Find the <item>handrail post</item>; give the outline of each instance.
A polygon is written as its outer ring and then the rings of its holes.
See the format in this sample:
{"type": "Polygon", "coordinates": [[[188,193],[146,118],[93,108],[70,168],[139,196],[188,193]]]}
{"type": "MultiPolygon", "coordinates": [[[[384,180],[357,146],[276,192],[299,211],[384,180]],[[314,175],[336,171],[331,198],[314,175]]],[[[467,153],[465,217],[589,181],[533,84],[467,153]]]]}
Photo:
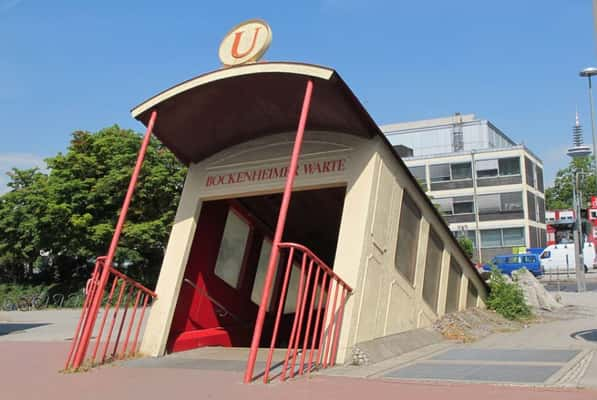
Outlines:
{"type": "Polygon", "coordinates": [[[299,158],[303,140],[305,127],[311,100],[313,88],[313,83],[310,79],[307,83],[300,117],[290,162],[289,168],[279,213],[269,261],[257,317],[248,360],[244,378],[244,383],[250,383],[253,377],[254,368],[265,319],[270,290],[274,279],[275,269],[279,253],[279,244],[281,241],[284,229],[295,177],[297,171],[299,158]]]}
{"type": "Polygon", "coordinates": [[[83,361],[95,323],[105,287],[109,277],[113,259],[118,245],[119,239],[126,217],[128,210],[141,169],[147,148],[149,144],[154,125],[157,117],[157,111],[153,110],[150,117],[142,144],[138,154],[135,167],[129,183],[127,191],[108,252],[97,288],[85,324],[81,338],[73,364],[73,368],[77,369],[83,361]]]}

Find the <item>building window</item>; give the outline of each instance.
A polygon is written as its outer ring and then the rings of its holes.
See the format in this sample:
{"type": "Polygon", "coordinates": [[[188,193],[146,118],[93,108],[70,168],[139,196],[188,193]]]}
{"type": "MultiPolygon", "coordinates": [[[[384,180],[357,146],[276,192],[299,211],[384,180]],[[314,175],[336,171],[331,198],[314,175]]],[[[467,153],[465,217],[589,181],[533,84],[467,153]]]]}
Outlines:
{"type": "Polygon", "coordinates": [[[439,289],[439,280],[441,271],[441,267],[443,247],[442,243],[438,235],[431,229],[429,233],[429,238],[427,246],[427,250],[423,286],[423,298],[430,307],[435,311],[437,310],[437,305],[439,289]]]}
{"type": "Polygon", "coordinates": [[[459,307],[460,289],[460,285],[462,273],[460,268],[452,256],[450,264],[449,272],[448,277],[447,294],[446,303],[446,313],[450,313],[458,311],[459,307]]]}
{"type": "Polygon", "coordinates": [[[520,173],[520,157],[512,157],[510,158],[504,158],[498,160],[499,166],[499,176],[517,175],[521,174],[520,173]]]}
{"type": "Polygon", "coordinates": [[[453,213],[453,199],[451,198],[433,198],[432,201],[438,207],[440,212],[444,215],[452,215],[453,213]]]}
{"type": "Polygon", "coordinates": [[[481,230],[481,237],[482,247],[486,248],[497,247],[502,247],[502,242],[501,233],[500,229],[495,229],[491,230],[481,230]]]}
{"type": "Polygon", "coordinates": [[[525,157],[525,162],[526,180],[528,185],[532,187],[536,186],[535,185],[534,172],[534,165],[532,161],[527,157],[525,157]]]}
{"type": "Polygon", "coordinates": [[[525,244],[524,232],[524,228],[502,228],[503,240],[503,246],[521,246],[525,244]]]}
{"type": "Polygon", "coordinates": [[[434,198],[432,201],[438,206],[440,211],[445,215],[470,214],[474,212],[474,205],[472,196],[458,196],[460,197],[448,198],[434,198]]]}
{"type": "Polygon", "coordinates": [[[301,267],[298,262],[293,262],[293,266],[291,270],[286,296],[285,300],[283,313],[288,314],[295,313],[297,305],[297,298],[300,282],[301,271],[301,267]]]}
{"type": "Polygon", "coordinates": [[[483,248],[512,247],[525,245],[524,228],[520,227],[521,228],[509,228],[485,230],[481,230],[481,244],[483,248]]]}
{"type": "Polygon", "coordinates": [[[397,270],[412,284],[414,280],[419,233],[419,228],[421,216],[421,212],[406,191],[404,190],[400,214],[397,247],[395,257],[395,265],[397,270]]]}
{"type": "MultiPolygon", "coordinates": [[[[255,304],[259,305],[261,301],[261,298],[265,281],[270,255],[272,248],[272,242],[268,239],[264,238],[262,242],[261,248],[256,271],[254,282],[251,294],[251,299],[255,304]]],[[[268,303],[268,311],[270,308],[272,299],[272,295],[273,285],[270,291],[270,297],[268,303]]]]}
{"type": "Polygon", "coordinates": [[[231,209],[228,213],[214,271],[215,275],[234,288],[238,287],[239,277],[243,262],[246,245],[250,230],[250,226],[231,209]]]}
{"type": "Polygon", "coordinates": [[[538,166],[536,168],[536,186],[538,190],[542,193],[544,192],[543,171],[542,168],[538,166]]]}
{"type": "Polygon", "coordinates": [[[469,214],[474,212],[474,204],[472,196],[461,196],[453,198],[453,214],[469,214]]]}
{"type": "Polygon", "coordinates": [[[478,207],[479,213],[489,213],[500,212],[501,208],[500,194],[492,194],[490,195],[480,195],[477,199],[478,203],[478,207]]]}
{"type": "Polygon", "coordinates": [[[430,165],[430,178],[431,182],[442,182],[451,180],[450,169],[450,164],[440,164],[436,165],[430,165]]]}
{"type": "Polygon", "coordinates": [[[509,158],[485,160],[480,160],[476,161],[476,173],[478,178],[520,175],[520,157],[509,157],[509,158]]]}
{"type": "Polygon", "coordinates": [[[472,179],[471,162],[465,162],[463,163],[454,163],[450,165],[452,176],[452,180],[472,179]]]}
{"type": "Polygon", "coordinates": [[[426,177],[425,166],[414,166],[408,168],[410,172],[420,183],[425,184],[426,182],[426,177]]]}
{"type": "Polygon", "coordinates": [[[528,213],[528,217],[531,221],[532,220],[536,221],[537,219],[535,196],[529,191],[527,191],[527,199],[528,213]]]}
{"type": "Polygon", "coordinates": [[[478,196],[478,206],[480,214],[485,213],[505,212],[514,211],[519,211],[523,209],[522,200],[522,192],[512,192],[508,193],[482,195],[478,196]]]}
{"type": "Polygon", "coordinates": [[[478,178],[490,177],[494,177],[498,176],[498,161],[494,159],[495,160],[480,160],[476,161],[476,173],[478,178]]]}
{"type": "Polygon", "coordinates": [[[501,211],[519,211],[523,209],[522,192],[513,192],[509,193],[501,193],[500,196],[501,201],[500,203],[501,207],[501,211]]]}
{"type": "Polygon", "coordinates": [[[466,180],[472,178],[472,170],[470,162],[463,162],[459,163],[445,164],[430,165],[430,178],[432,183],[443,182],[455,180],[466,180]]]}

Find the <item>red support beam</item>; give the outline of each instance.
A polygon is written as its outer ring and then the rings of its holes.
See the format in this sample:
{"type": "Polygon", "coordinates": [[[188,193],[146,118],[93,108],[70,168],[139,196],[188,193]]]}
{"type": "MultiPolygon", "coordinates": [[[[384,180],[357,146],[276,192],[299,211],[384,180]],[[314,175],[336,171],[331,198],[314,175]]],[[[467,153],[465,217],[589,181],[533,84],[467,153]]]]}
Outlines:
{"type": "Polygon", "coordinates": [[[113,236],[98,285],[86,319],[81,337],[73,363],[73,368],[77,369],[83,362],[94,327],[104,291],[109,277],[112,264],[117,248],[119,240],[126,218],[129,207],[141,169],[157,116],[157,111],[153,110],[151,114],[149,122],[138,155],[133,173],[130,180],[128,188],[113,236]]]}
{"type": "Polygon", "coordinates": [[[298,162],[302,145],[306,123],[309,111],[313,88],[313,83],[310,79],[307,83],[300,117],[289,167],[288,173],[277,223],[265,280],[261,300],[257,317],[248,360],[244,378],[244,383],[250,383],[253,378],[253,373],[263,329],[269,296],[275,273],[275,268],[278,260],[279,252],[279,245],[284,231],[287,214],[291,198],[294,181],[298,166],[298,162]]]}

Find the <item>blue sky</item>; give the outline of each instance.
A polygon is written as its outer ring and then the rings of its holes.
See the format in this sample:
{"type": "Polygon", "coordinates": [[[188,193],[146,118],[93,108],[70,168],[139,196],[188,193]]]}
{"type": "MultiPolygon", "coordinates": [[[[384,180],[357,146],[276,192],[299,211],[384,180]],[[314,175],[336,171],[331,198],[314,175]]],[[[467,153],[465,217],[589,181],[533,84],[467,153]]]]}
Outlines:
{"type": "Polygon", "coordinates": [[[516,141],[523,142],[544,161],[548,187],[558,169],[568,164],[565,150],[570,144],[576,106],[585,129],[585,142],[591,144],[587,82],[577,76],[580,69],[597,64],[591,0],[515,0],[487,1],[471,0],[367,1],[345,0],[292,1],[118,1],[0,0],[0,193],[5,188],[4,172],[12,166],[23,167],[43,164],[42,159],[65,150],[73,130],[95,130],[115,123],[142,131],[142,126],[130,117],[129,109],[172,84],[220,67],[216,51],[223,36],[234,24],[249,18],[265,18],[273,29],[273,42],[265,58],[274,61],[300,61],[332,66],[343,77],[379,124],[452,115],[456,112],[471,113],[490,121],[516,141]]]}

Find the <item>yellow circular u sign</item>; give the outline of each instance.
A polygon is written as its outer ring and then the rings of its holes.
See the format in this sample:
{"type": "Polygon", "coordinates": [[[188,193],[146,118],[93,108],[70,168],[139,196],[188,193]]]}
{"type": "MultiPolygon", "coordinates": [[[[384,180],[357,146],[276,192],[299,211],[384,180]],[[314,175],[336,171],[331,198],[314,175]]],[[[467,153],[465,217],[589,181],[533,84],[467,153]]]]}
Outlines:
{"type": "Polygon", "coordinates": [[[257,19],[252,19],[241,23],[236,26],[228,32],[222,41],[219,48],[219,57],[222,63],[226,66],[231,66],[238,65],[259,60],[268,49],[272,39],[272,35],[270,27],[265,21],[257,19]]]}

